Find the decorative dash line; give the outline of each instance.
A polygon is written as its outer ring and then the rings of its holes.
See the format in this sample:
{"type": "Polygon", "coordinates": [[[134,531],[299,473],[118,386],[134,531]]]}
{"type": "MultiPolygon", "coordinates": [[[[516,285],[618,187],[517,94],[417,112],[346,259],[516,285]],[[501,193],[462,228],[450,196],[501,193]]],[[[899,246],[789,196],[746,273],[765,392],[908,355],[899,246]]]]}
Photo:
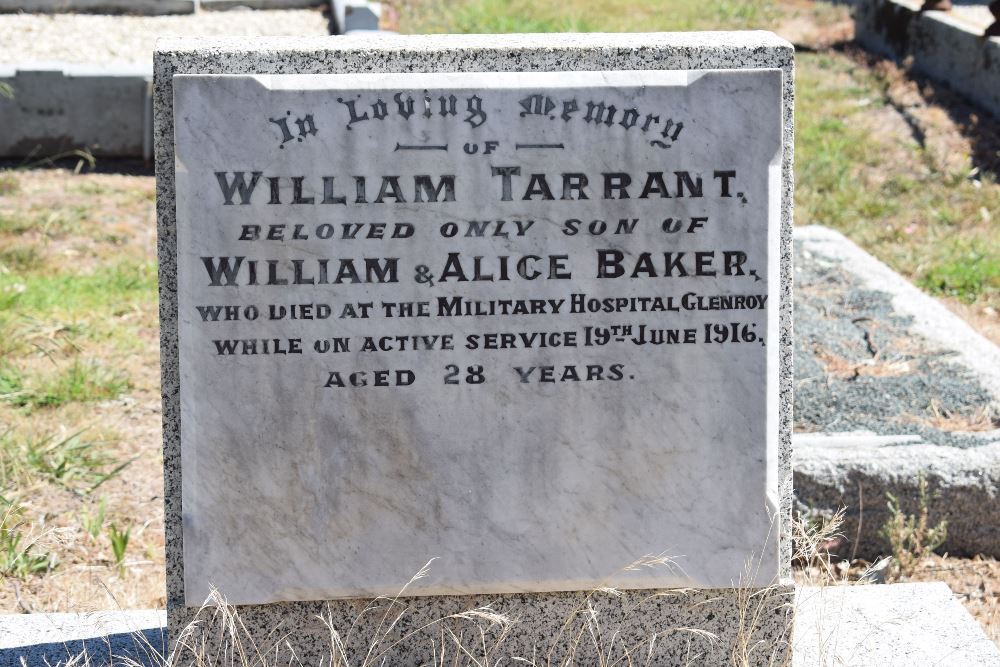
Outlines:
{"type": "Polygon", "coordinates": [[[564,144],[560,143],[550,144],[521,144],[519,143],[515,145],[516,150],[525,149],[564,149],[564,144]]]}
{"type": "Polygon", "coordinates": [[[403,145],[397,142],[394,151],[407,150],[439,150],[448,151],[448,145],[403,145]]]}

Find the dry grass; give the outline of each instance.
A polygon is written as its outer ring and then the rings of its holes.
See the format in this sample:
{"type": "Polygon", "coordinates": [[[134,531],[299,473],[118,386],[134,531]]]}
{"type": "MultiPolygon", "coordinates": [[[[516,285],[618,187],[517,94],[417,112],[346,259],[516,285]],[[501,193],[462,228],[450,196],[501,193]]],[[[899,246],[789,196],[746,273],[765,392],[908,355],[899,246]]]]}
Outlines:
{"type": "Polygon", "coordinates": [[[817,347],[813,350],[816,357],[821,361],[827,374],[833,378],[850,379],[862,376],[879,377],[896,377],[909,374],[914,370],[910,361],[906,360],[882,360],[878,354],[859,362],[842,357],[825,348],[817,347]]]}
{"type": "MultiPolygon", "coordinates": [[[[519,621],[516,607],[501,613],[488,604],[441,616],[425,617],[411,607],[406,596],[411,584],[429,575],[430,561],[395,596],[373,599],[342,625],[329,607],[317,617],[327,643],[322,655],[305,658],[311,630],[284,630],[280,624],[260,633],[245,622],[238,608],[228,605],[223,595],[214,589],[192,620],[178,635],[171,655],[161,655],[139,635],[147,661],[157,667],[206,667],[226,664],[231,667],[286,667],[316,664],[332,667],[369,667],[404,663],[425,651],[432,657],[420,664],[484,666],[519,664],[537,667],[567,667],[578,665],[605,667],[645,667],[664,663],[663,645],[672,644],[670,663],[692,667],[703,663],[705,647],[719,648],[723,638],[698,627],[666,627],[637,638],[608,618],[608,610],[619,605],[626,624],[631,614],[643,614],[648,604],[664,599],[694,608],[715,602],[714,598],[691,602],[692,592],[687,589],[625,592],[601,586],[576,599],[575,606],[565,617],[552,619],[553,634],[542,639],[527,656],[512,655],[511,643],[519,621]],[[677,657],[678,640],[682,657],[677,657]]],[[[725,663],[734,667],[764,666],[780,667],[789,665],[790,656],[780,639],[777,646],[761,642],[757,634],[761,617],[789,604],[772,589],[735,589],[736,616],[741,624],[737,633],[724,640],[732,643],[725,663]]],[[[639,559],[623,569],[677,568],[671,558],[653,554],[639,559]]],[[[72,665],[89,666],[88,657],[83,655],[72,665]]],[[[118,664],[135,665],[126,659],[118,664]]],[[[748,563],[747,577],[754,567],[748,563]]]]}
{"type": "Polygon", "coordinates": [[[0,574],[0,609],[7,611],[82,611],[117,607],[162,607],[165,602],[163,571],[162,483],[160,450],[157,310],[155,284],[155,226],[152,208],[154,188],[150,177],[92,174],[47,169],[3,172],[0,191],[0,489],[1,505],[19,516],[15,529],[22,545],[31,542],[33,554],[48,557],[52,567],[37,571],[0,574]],[[121,530],[132,527],[121,568],[114,550],[112,525],[121,530]]]}
{"type": "Polygon", "coordinates": [[[943,431],[958,432],[985,432],[1000,429],[1000,415],[995,407],[987,405],[979,407],[967,412],[960,412],[948,410],[940,406],[937,402],[932,400],[927,409],[927,416],[913,420],[943,431]]]}

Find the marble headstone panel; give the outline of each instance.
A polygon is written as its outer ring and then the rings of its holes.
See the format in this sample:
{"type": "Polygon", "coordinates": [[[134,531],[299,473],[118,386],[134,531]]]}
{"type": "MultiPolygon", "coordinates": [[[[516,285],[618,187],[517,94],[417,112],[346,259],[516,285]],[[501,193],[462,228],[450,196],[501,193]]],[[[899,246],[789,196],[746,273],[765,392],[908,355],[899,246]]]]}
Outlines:
{"type": "MultiPolygon", "coordinates": [[[[189,627],[209,583],[239,603],[242,628],[263,650],[310,665],[330,660],[328,620],[363,644],[375,629],[357,615],[372,594],[397,591],[429,557],[440,557],[406,593],[414,624],[485,606],[518,619],[493,657],[566,656],[559,635],[586,604],[598,604],[603,627],[630,646],[657,636],[651,664],[726,664],[741,654],[749,665],[775,664],[788,655],[791,484],[791,243],[794,49],[769,32],[612,35],[382,36],[375,38],[168,39],[159,41],[153,64],[160,278],[168,621],[172,640],[217,642],[225,628],[209,618],[189,627]],[[623,573],[622,566],[641,555],[674,555],[676,567],[623,573]],[[595,582],[637,589],[621,598],[587,594],[595,582]],[[219,261],[243,257],[230,286],[219,261]],[[663,629],[705,629],[711,638],[663,629]],[[243,205],[237,174],[242,172],[249,202],[243,205]]],[[[436,632],[422,632],[390,650],[386,665],[436,662],[443,647],[436,632]]],[[[602,649],[579,645],[574,664],[590,664],[602,649]]]]}
{"type": "Polygon", "coordinates": [[[782,81],[779,69],[541,73],[465,73],[306,75],[182,75],[174,78],[178,315],[186,602],[197,606],[214,585],[236,604],[390,595],[430,557],[439,559],[431,575],[410,588],[419,595],[585,590],[604,584],[625,588],[767,586],[779,577],[777,460],[778,284],[782,141],[782,81]],[[673,567],[622,571],[635,558],[663,552],[675,559],[673,567]]]}

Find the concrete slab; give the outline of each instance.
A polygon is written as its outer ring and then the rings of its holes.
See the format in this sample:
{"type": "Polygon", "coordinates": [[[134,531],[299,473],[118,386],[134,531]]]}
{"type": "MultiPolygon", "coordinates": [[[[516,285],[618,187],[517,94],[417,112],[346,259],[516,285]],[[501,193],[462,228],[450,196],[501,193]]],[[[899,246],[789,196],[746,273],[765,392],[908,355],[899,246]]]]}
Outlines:
{"type": "MultiPolygon", "coordinates": [[[[909,667],[916,665],[961,665],[965,667],[995,667],[1000,664],[1000,652],[943,583],[908,584],[799,588],[796,592],[796,623],[793,635],[793,667],[844,667],[848,666],[909,667]]],[[[0,615],[0,667],[55,667],[87,649],[93,665],[108,664],[110,655],[128,654],[139,666],[162,667],[165,642],[165,611],[146,610],[68,614],[0,615]]]]}
{"type": "Polygon", "coordinates": [[[104,611],[82,614],[64,613],[42,614],[14,614],[0,615],[0,667],[36,667],[65,665],[82,653],[90,657],[89,665],[132,664],[120,659],[128,658],[144,666],[162,665],[166,642],[166,612],[161,610],[129,610],[125,611],[104,611]]]}
{"type": "Polygon", "coordinates": [[[0,82],[8,84],[14,93],[12,98],[0,98],[0,126],[8,129],[0,135],[0,157],[45,157],[76,149],[86,149],[98,156],[152,157],[151,63],[109,66],[59,63],[27,63],[19,66],[0,65],[0,82]]]}
{"type": "Polygon", "coordinates": [[[986,636],[981,627],[954,597],[945,583],[930,583],[882,585],[864,585],[798,589],[796,595],[796,623],[793,635],[793,667],[843,667],[854,666],[911,667],[919,665],[951,665],[967,667],[995,667],[1000,664],[1000,650],[986,636]]]}
{"type": "Polygon", "coordinates": [[[918,0],[858,0],[854,9],[856,39],[869,50],[896,59],[912,58],[912,69],[949,86],[994,115],[1000,117],[1000,69],[996,65],[1000,60],[1000,37],[984,38],[985,27],[981,12],[960,8],[958,12],[919,11],[922,2],[918,0]]]}
{"type": "Polygon", "coordinates": [[[948,520],[947,539],[942,548],[953,555],[1000,555],[1000,512],[1000,435],[996,442],[978,447],[961,448],[928,444],[914,435],[880,436],[870,433],[812,434],[801,433],[793,435],[793,465],[795,495],[800,508],[829,515],[841,507],[848,508],[842,533],[846,541],[841,552],[871,559],[880,553],[888,553],[888,542],[878,533],[890,516],[886,504],[887,492],[899,498],[905,512],[915,514],[918,510],[920,474],[926,479],[930,496],[928,503],[932,521],[948,520]]]}
{"type": "MultiPolygon", "coordinates": [[[[74,149],[88,149],[98,156],[151,158],[152,117],[150,87],[152,75],[152,54],[156,38],[174,35],[327,35],[329,23],[318,10],[203,12],[192,16],[0,15],[0,81],[13,89],[13,98],[0,97],[0,158],[46,157],[74,149]],[[92,35],[101,35],[103,39],[93,40],[92,35]]],[[[316,5],[313,0],[202,0],[205,9],[231,9],[236,5],[260,7],[316,5]]],[[[21,0],[0,0],[0,13],[25,3],[21,0]]],[[[100,0],[129,6],[131,0],[100,0]]]]}
{"type": "Polygon", "coordinates": [[[0,0],[0,13],[17,13],[21,12],[42,13],[68,13],[72,12],[114,14],[160,15],[193,13],[198,0],[0,0]]]}
{"type": "Polygon", "coordinates": [[[161,38],[184,36],[325,36],[329,34],[329,19],[321,8],[304,9],[237,11],[203,11],[196,14],[153,16],[113,16],[94,14],[0,14],[0,63],[21,64],[30,61],[54,61],[83,64],[151,63],[156,41],[161,38]]]}

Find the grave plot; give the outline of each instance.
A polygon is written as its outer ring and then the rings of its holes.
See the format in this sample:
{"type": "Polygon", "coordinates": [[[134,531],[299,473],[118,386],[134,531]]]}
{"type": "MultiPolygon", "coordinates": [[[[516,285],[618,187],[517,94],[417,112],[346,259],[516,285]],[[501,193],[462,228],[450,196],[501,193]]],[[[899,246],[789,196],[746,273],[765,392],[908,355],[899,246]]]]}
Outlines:
{"type": "MultiPolygon", "coordinates": [[[[18,574],[0,594],[11,611],[111,606],[104,586],[127,606],[161,606],[163,554],[157,448],[159,439],[157,329],[150,227],[151,179],[32,170],[0,176],[3,332],[16,331],[18,344],[4,356],[16,373],[6,373],[0,420],[16,429],[3,445],[20,456],[50,446],[37,468],[16,470],[21,511],[13,523],[27,539],[46,532],[22,565],[38,564],[38,571],[18,574]],[[92,422],[114,427],[79,439],[44,439],[50,434],[67,434],[92,422]],[[108,458],[70,459],[70,477],[57,476],[61,456],[77,451],[106,453],[108,458]],[[120,564],[115,545],[131,525],[120,564]],[[78,291],[67,288],[67,277],[84,279],[78,291]],[[123,264],[112,273],[100,270],[107,263],[123,264]],[[68,391],[79,385],[92,387],[84,394],[68,391]]],[[[990,154],[980,134],[970,133],[973,174],[960,151],[923,122],[941,109],[916,106],[889,82],[870,73],[871,62],[836,51],[799,55],[800,117],[800,209],[807,218],[842,228],[927,290],[946,295],[988,332],[995,293],[990,291],[988,223],[997,189],[981,156],[990,154]]],[[[963,357],[964,345],[937,342],[915,328],[913,315],[894,306],[892,291],[868,283],[838,256],[810,251],[804,237],[796,248],[795,265],[805,267],[797,326],[804,326],[807,345],[796,350],[800,365],[818,374],[798,377],[807,383],[817,382],[797,426],[799,441],[824,438],[824,416],[847,404],[845,428],[876,433],[846,443],[855,459],[915,476],[927,459],[958,461],[957,473],[971,471],[988,449],[990,419],[984,381],[963,357]],[[921,405],[937,375],[950,377],[951,402],[921,405]],[[874,426],[855,390],[862,385],[878,397],[872,404],[892,427],[874,426]],[[904,452],[905,466],[889,450],[904,452]]],[[[910,579],[945,578],[996,637],[996,561],[934,557],[906,576],[910,579]]],[[[879,606],[879,612],[943,607],[949,597],[938,590],[934,597],[913,596],[903,607],[879,606]]],[[[950,540],[991,538],[988,522],[976,533],[951,517],[950,540]]],[[[948,511],[947,493],[931,503],[931,527],[948,511]]],[[[878,521],[866,510],[865,544],[880,539],[878,521]]],[[[964,506],[956,514],[982,518],[988,503],[964,506]]],[[[967,628],[956,628],[946,648],[966,644],[967,628]]],[[[882,487],[864,500],[886,510],[882,487]]],[[[545,179],[555,198],[560,197],[561,178],[545,179]]],[[[858,635],[858,647],[872,644],[871,633],[858,635]]],[[[370,195],[377,198],[384,181],[377,177],[370,195]]],[[[346,196],[339,179],[330,198],[346,196]]],[[[836,508],[829,495],[817,507],[836,508]]],[[[454,13],[468,21],[470,14],[459,6],[454,13]]],[[[765,14],[755,3],[746,13],[765,14]]],[[[294,181],[284,187],[294,199],[294,181]]],[[[478,275],[472,262],[465,276],[478,275]]],[[[858,578],[855,563],[847,578],[858,578]]],[[[479,277],[492,272],[480,264],[479,277]]],[[[864,605],[851,597],[846,606],[864,605]]]]}

